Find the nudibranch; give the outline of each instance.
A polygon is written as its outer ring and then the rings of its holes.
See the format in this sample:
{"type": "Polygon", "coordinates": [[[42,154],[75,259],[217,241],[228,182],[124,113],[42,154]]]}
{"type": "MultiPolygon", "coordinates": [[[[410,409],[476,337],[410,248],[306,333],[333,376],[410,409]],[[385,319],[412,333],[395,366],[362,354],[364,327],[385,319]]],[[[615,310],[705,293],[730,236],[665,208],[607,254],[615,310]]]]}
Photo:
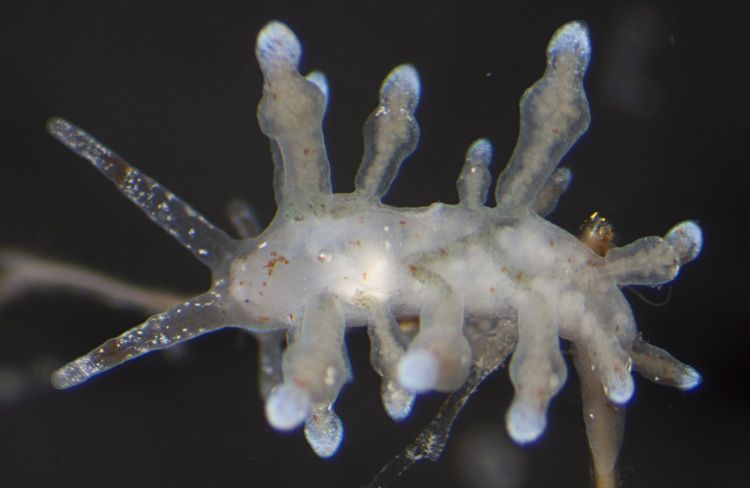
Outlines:
{"type": "Polygon", "coordinates": [[[340,392],[352,376],[345,348],[346,327],[366,326],[370,336],[372,366],[382,378],[382,400],[389,415],[397,421],[409,416],[416,394],[429,391],[453,392],[467,381],[476,351],[467,337],[472,326],[501,322],[511,324],[507,337],[512,355],[508,370],[516,392],[506,416],[507,431],[518,444],[533,441],[544,432],[549,402],[566,382],[567,369],[560,347],[561,338],[571,343],[579,371],[595,386],[591,391],[615,405],[626,404],[633,394],[632,367],[648,378],[687,390],[700,383],[700,374],[639,337],[631,310],[620,289],[629,285],[659,286],[674,279],[683,265],[696,258],[702,247],[701,229],[694,221],[681,222],[661,237],[645,237],[600,255],[574,236],[545,220],[571,182],[571,172],[558,164],[589,125],[589,109],[582,82],[591,56],[587,28],[576,21],[559,28],[548,45],[544,76],[526,91],[520,103],[520,134],[514,152],[495,185],[494,206],[487,206],[492,148],[485,138],[470,144],[458,181],[459,204],[436,203],[422,208],[397,208],[381,203],[404,161],[416,147],[420,132],[415,116],[421,87],[416,69],[407,63],[392,70],[381,86],[378,105],[364,124],[365,151],[352,194],[333,193],[321,125],[330,93],[323,73],[299,74],[301,47],[293,32],[281,22],[271,22],[260,31],[255,51],[265,80],[257,119],[271,143],[277,213],[267,229],[254,233],[243,206],[234,212],[242,239],[235,239],[207,221],[190,206],[70,122],[55,118],[48,122],[49,133],[73,151],[88,160],[144,212],[212,270],[212,286],[207,292],[154,316],[59,369],[51,379],[56,388],[69,388],[127,361],[222,328],[240,328],[255,334],[260,342],[261,386],[268,422],[278,430],[302,427],[311,446],[323,458],[337,452],[344,426],[332,408],[340,392]],[[418,327],[406,331],[398,322],[418,317],[418,327]]]}

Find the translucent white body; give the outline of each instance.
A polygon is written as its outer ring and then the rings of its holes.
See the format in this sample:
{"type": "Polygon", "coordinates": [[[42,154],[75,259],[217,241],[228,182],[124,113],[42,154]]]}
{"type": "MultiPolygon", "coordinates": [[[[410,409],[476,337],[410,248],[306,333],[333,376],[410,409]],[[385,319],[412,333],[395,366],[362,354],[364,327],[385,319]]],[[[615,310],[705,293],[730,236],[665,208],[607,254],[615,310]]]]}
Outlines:
{"type": "Polygon", "coordinates": [[[304,423],[306,438],[319,456],[333,455],[343,437],[343,425],[331,407],[351,375],[343,339],[347,326],[367,326],[371,338],[373,366],[383,379],[383,404],[394,420],[408,416],[415,394],[429,390],[454,391],[469,377],[473,352],[465,333],[466,327],[480,322],[512,320],[517,341],[509,368],[516,395],[505,419],[510,435],[520,443],[535,440],[545,430],[547,405],[564,384],[568,372],[558,345],[561,337],[573,343],[589,378],[610,401],[622,405],[633,395],[632,365],[646,375],[688,390],[700,382],[700,375],[662,351],[639,340],[631,311],[619,288],[624,285],[659,285],[674,279],[682,265],[698,256],[702,243],[700,228],[688,220],[661,237],[647,237],[599,256],[573,236],[544,219],[570,184],[570,171],[557,164],[588,126],[589,114],[582,81],[591,54],[587,30],[577,22],[562,27],[549,43],[546,74],[525,93],[521,102],[521,130],[516,149],[496,185],[496,207],[486,207],[492,149],[488,141],[479,139],[470,147],[458,183],[460,203],[413,209],[393,208],[380,203],[403,161],[415,147],[420,132],[414,116],[420,93],[418,74],[410,64],[394,68],[382,85],[379,104],[365,124],[365,152],[353,194],[332,194],[321,123],[329,95],[325,77],[317,71],[303,78],[296,69],[302,52],[298,40],[286,26],[275,21],[260,31],[256,53],[266,80],[257,118],[272,144],[278,212],[272,224],[260,234],[235,241],[213,226],[182,201],[75,126],[57,118],[49,122],[50,133],[89,160],[153,219],[213,270],[213,286],[208,292],[156,316],[58,370],[52,379],[56,386],[66,388],[130,359],[223,327],[240,327],[259,335],[266,382],[262,387],[269,423],[281,430],[292,429],[304,423]],[[418,331],[404,331],[397,321],[418,317],[418,331]],[[287,334],[288,344],[282,356],[280,334],[287,334]]]}

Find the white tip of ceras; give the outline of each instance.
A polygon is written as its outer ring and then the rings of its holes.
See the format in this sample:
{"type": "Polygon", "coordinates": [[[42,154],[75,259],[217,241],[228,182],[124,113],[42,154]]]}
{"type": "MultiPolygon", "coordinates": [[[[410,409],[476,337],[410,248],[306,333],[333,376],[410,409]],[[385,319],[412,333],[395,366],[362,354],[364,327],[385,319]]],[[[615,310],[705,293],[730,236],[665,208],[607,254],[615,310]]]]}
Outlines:
{"type": "Polygon", "coordinates": [[[467,150],[466,157],[465,159],[472,162],[472,164],[479,164],[486,167],[490,165],[493,154],[493,147],[490,141],[484,138],[481,138],[474,141],[467,150]]]}
{"type": "Polygon", "coordinates": [[[342,420],[328,407],[322,406],[318,406],[313,409],[313,413],[306,418],[304,431],[305,436],[310,446],[319,457],[324,458],[328,458],[334,455],[338,451],[344,436],[344,430],[342,420]]]}
{"type": "Polygon", "coordinates": [[[319,89],[324,96],[327,105],[329,98],[329,86],[327,78],[323,72],[318,70],[314,70],[306,75],[305,78],[319,89]]]}
{"type": "Polygon", "coordinates": [[[584,23],[579,21],[573,21],[564,25],[555,32],[548,46],[547,55],[550,63],[561,56],[568,54],[572,54],[576,63],[576,70],[582,76],[590,60],[591,52],[591,46],[588,29],[584,23]]]}
{"type": "Polygon", "coordinates": [[[258,35],[256,45],[256,56],[263,71],[265,72],[277,68],[288,68],[295,69],[298,67],[301,56],[301,45],[298,39],[289,27],[282,23],[277,21],[272,21],[263,28],[258,35]]]}
{"type": "Polygon", "coordinates": [[[679,381],[676,386],[680,389],[684,391],[692,390],[698,386],[702,383],[702,376],[693,368],[689,366],[685,366],[683,374],[679,379],[679,381]]]}
{"type": "Polygon", "coordinates": [[[307,392],[291,383],[284,383],[273,389],[266,402],[265,409],[266,416],[270,425],[276,429],[281,430],[292,430],[300,426],[310,414],[312,411],[312,404],[310,396],[307,392]]]}
{"type": "Polygon", "coordinates": [[[413,393],[422,393],[435,389],[439,378],[439,371],[440,367],[438,358],[428,350],[418,348],[413,350],[408,351],[400,360],[397,367],[397,373],[398,381],[403,388],[413,393]]]}
{"type": "Polygon", "coordinates": [[[680,259],[681,264],[685,264],[693,260],[700,254],[703,244],[703,236],[702,231],[699,225],[693,221],[689,220],[680,223],[675,226],[665,235],[665,239],[673,248],[680,259]]]}
{"type": "Polygon", "coordinates": [[[380,92],[380,96],[382,105],[391,109],[403,109],[413,114],[419,101],[421,90],[421,85],[418,73],[414,66],[410,64],[403,64],[396,67],[387,75],[382,84],[380,92]]]}
{"type": "Polygon", "coordinates": [[[511,438],[518,444],[525,444],[534,441],[539,438],[546,428],[546,413],[522,401],[514,400],[506,415],[506,428],[511,438]]]}
{"type": "Polygon", "coordinates": [[[605,395],[613,402],[620,405],[627,403],[631,398],[634,392],[634,383],[631,373],[627,372],[621,375],[613,375],[607,378],[603,386],[605,395]]]}

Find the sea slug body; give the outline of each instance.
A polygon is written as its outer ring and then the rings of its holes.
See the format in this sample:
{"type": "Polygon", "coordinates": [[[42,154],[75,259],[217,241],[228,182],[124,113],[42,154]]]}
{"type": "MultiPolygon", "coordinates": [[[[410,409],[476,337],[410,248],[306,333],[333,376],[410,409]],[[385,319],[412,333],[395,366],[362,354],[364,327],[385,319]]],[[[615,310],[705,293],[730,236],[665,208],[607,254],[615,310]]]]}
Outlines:
{"type": "Polygon", "coordinates": [[[263,96],[258,109],[259,125],[270,140],[275,169],[274,182],[278,212],[269,227],[257,235],[231,238],[166,189],[131,166],[79,128],[59,118],[47,124],[52,136],[91,162],[152,219],[212,270],[211,290],[148,320],[59,369],[52,378],[56,388],[68,388],[138,356],[226,327],[243,328],[259,337],[261,362],[271,372],[261,379],[268,421],[277,429],[288,430],[304,425],[307,440],[319,456],[333,456],[343,437],[343,424],[332,408],[341,390],[352,377],[344,341],[347,326],[367,326],[372,346],[371,363],[382,379],[382,399],[388,414],[398,421],[408,416],[416,394],[432,390],[453,392],[468,380],[474,352],[465,332],[473,324],[509,319],[517,326],[517,341],[508,370],[516,392],[505,419],[508,432],[519,444],[536,440],[545,430],[548,404],[565,383],[568,371],[560,348],[560,338],[572,342],[578,363],[610,402],[620,405],[629,401],[634,389],[631,369],[686,390],[700,383],[699,373],[640,339],[631,310],[620,289],[627,285],[659,286],[674,279],[683,265],[697,257],[702,247],[701,229],[691,220],[677,225],[663,237],[647,237],[601,254],[545,219],[571,181],[571,170],[557,165],[589,125],[589,109],[582,82],[590,59],[589,35],[583,24],[574,21],[560,28],[549,43],[545,75],[522,95],[520,135],[515,150],[496,183],[494,207],[487,206],[492,146],[483,138],[470,145],[458,182],[459,204],[436,203],[424,208],[395,208],[381,203],[405,158],[415,149],[420,132],[414,115],[421,92],[417,69],[407,64],[396,67],[383,82],[377,107],[364,124],[365,151],[352,194],[333,194],[321,125],[329,97],[326,79],[319,71],[303,77],[298,70],[302,49],[289,27],[272,21],[258,35],[256,53],[264,78],[263,96]],[[405,330],[398,321],[418,316],[418,330],[405,330]],[[289,343],[281,354],[284,335],[289,343]]]}

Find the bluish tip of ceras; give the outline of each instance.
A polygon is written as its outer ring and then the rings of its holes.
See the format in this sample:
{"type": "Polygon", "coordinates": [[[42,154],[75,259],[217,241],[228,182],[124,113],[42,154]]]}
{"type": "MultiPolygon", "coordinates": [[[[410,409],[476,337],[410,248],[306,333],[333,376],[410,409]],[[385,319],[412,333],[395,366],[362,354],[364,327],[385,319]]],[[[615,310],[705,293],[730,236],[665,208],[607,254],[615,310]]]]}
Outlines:
{"type": "Polygon", "coordinates": [[[584,23],[580,21],[574,21],[566,24],[556,31],[548,46],[547,52],[548,60],[552,61],[556,59],[560,56],[566,56],[571,55],[574,62],[574,66],[582,77],[589,63],[591,55],[591,44],[588,29],[584,23]]]}
{"type": "Polygon", "coordinates": [[[693,260],[701,253],[703,245],[703,236],[701,228],[693,221],[688,220],[676,225],[666,234],[664,238],[673,248],[679,257],[681,265],[683,265],[693,260]]]}
{"type": "Polygon", "coordinates": [[[263,72],[279,68],[297,69],[300,61],[302,50],[299,40],[289,27],[279,21],[274,21],[267,24],[258,34],[256,45],[256,56],[263,72]]]}
{"type": "Polygon", "coordinates": [[[471,144],[467,150],[465,158],[465,163],[457,182],[457,186],[459,197],[461,204],[473,208],[484,206],[487,200],[491,177],[489,166],[492,160],[493,150],[492,144],[486,139],[481,138],[475,141],[471,144]]]}
{"type": "Polygon", "coordinates": [[[433,353],[422,349],[410,353],[405,355],[398,364],[397,371],[398,379],[401,386],[414,393],[422,393],[434,389],[438,382],[439,374],[439,361],[433,353]]]}
{"type": "Polygon", "coordinates": [[[300,426],[312,412],[312,402],[309,394],[301,388],[292,383],[284,383],[275,388],[271,393],[266,403],[265,408],[266,417],[270,425],[279,430],[293,430],[300,426]]]}
{"type": "Polygon", "coordinates": [[[702,382],[702,375],[698,371],[693,368],[686,365],[682,376],[676,386],[680,389],[685,391],[691,390],[699,386],[702,382]]]}
{"type": "Polygon", "coordinates": [[[323,95],[326,102],[326,106],[329,99],[329,95],[330,93],[328,81],[326,76],[323,72],[318,70],[314,70],[306,75],[305,78],[306,79],[318,88],[323,95]]]}
{"type": "Polygon", "coordinates": [[[419,102],[421,90],[421,85],[418,73],[414,66],[410,64],[403,64],[396,67],[387,75],[382,84],[380,91],[380,102],[383,107],[390,111],[405,111],[413,114],[419,102]]]}

